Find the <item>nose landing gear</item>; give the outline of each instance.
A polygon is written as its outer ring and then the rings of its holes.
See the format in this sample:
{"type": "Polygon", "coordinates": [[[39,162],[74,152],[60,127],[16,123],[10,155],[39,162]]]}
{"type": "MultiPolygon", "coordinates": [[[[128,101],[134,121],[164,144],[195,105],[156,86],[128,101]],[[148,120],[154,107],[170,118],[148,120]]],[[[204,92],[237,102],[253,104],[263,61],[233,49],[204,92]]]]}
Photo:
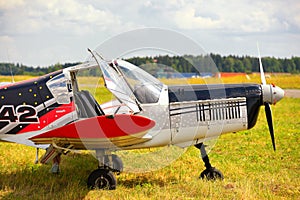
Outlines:
{"type": "Polygon", "coordinates": [[[211,166],[209,159],[204,146],[203,143],[199,143],[194,146],[200,150],[202,159],[205,165],[206,169],[201,173],[199,178],[204,179],[210,180],[214,180],[218,179],[223,180],[224,178],[224,177],[221,171],[220,171],[214,167],[211,166]]]}
{"type": "Polygon", "coordinates": [[[89,175],[88,180],[88,187],[91,189],[101,189],[112,190],[116,189],[116,187],[117,183],[116,178],[113,173],[110,170],[106,169],[102,169],[100,168],[95,170],[89,175]]]}
{"type": "Polygon", "coordinates": [[[88,178],[87,184],[89,188],[94,189],[103,189],[112,190],[116,189],[117,181],[115,176],[113,172],[115,172],[119,175],[123,170],[123,165],[122,160],[116,155],[110,153],[112,152],[105,150],[96,150],[96,156],[99,162],[99,167],[90,174],[88,178]]]}

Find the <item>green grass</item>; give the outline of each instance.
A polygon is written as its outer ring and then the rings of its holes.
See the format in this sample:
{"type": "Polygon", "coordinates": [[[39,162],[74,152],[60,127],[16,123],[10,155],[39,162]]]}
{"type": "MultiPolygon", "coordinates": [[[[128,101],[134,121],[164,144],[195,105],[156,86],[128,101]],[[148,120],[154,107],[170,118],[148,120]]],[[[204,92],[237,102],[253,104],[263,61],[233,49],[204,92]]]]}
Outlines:
{"type": "Polygon", "coordinates": [[[285,98],[275,106],[272,106],[277,147],[277,151],[273,152],[270,138],[263,109],[260,114],[257,125],[251,130],[221,136],[209,155],[212,163],[225,174],[225,180],[212,182],[198,179],[199,174],[204,168],[197,149],[193,147],[188,148],[187,152],[169,166],[154,172],[136,174],[126,173],[117,176],[118,184],[117,191],[89,191],[86,186],[86,180],[90,172],[96,168],[97,162],[92,156],[86,153],[80,154],[69,154],[64,157],[61,165],[62,173],[58,175],[49,174],[50,165],[34,165],[35,149],[16,144],[0,143],[0,198],[5,199],[297,199],[300,195],[300,172],[299,137],[300,123],[299,119],[300,111],[300,99],[285,98]]]}

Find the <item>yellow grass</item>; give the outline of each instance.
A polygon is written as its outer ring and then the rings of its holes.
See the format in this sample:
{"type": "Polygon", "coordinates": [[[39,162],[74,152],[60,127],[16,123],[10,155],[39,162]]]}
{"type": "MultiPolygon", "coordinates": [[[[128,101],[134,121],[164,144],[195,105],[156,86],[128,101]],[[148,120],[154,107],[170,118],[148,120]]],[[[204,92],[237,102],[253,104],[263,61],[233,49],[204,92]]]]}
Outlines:
{"type": "MultiPolygon", "coordinates": [[[[178,79],[161,79],[164,83],[168,85],[181,84],[217,84],[224,83],[222,84],[231,83],[254,83],[259,84],[261,83],[260,76],[259,74],[251,74],[247,76],[240,76],[221,78],[222,79],[214,78],[200,78],[178,79]]],[[[267,76],[266,80],[268,84],[274,84],[284,89],[300,89],[300,75],[269,75],[271,76],[267,76]]]]}
{"type": "MultiPolygon", "coordinates": [[[[178,79],[161,79],[162,82],[168,85],[181,84],[204,84],[225,83],[223,84],[230,83],[255,83],[259,84],[261,83],[259,74],[251,74],[246,77],[247,76],[240,76],[224,78],[219,79],[215,78],[200,78],[178,79]]],[[[267,76],[266,80],[268,84],[274,84],[284,89],[300,89],[300,76],[299,74],[293,75],[280,75],[272,74],[267,76]]],[[[102,78],[94,77],[80,77],[80,82],[85,83],[98,83],[98,87],[103,87],[103,80],[102,78]]],[[[29,76],[14,76],[14,80],[16,81],[27,80],[35,77],[29,76]]],[[[11,79],[12,80],[10,76],[0,76],[0,82],[11,82],[11,79]]],[[[90,88],[88,89],[92,91],[95,88],[90,88]]]]}
{"type": "Polygon", "coordinates": [[[13,82],[13,80],[16,82],[26,80],[27,80],[35,77],[31,76],[21,75],[23,76],[14,76],[13,78],[10,76],[0,76],[0,82],[13,82]]]}
{"type": "MultiPolygon", "coordinates": [[[[89,190],[86,186],[87,177],[97,166],[97,161],[89,153],[75,154],[71,153],[63,157],[61,167],[62,171],[61,175],[53,175],[49,173],[50,165],[34,165],[35,152],[34,148],[16,144],[0,143],[0,199],[299,199],[300,193],[300,170],[299,166],[300,160],[299,147],[300,137],[300,99],[285,98],[275,106],[272,105],[277,151],[273,152],[270,138],[265,117],[264,109],[261,109],[257,125],[253,129],[233,134],[222,135],[212,150],[209,155],[212,164],[223,172],[225,176],[225,180],[212,182],[198,179],[199,174],[204,168],[203,163],[199,157],[199,151],[192,146],[178,159],[170,165],[156,171],[147,173],[123,173],[117,177],[118,185],[116,191],[89,190]]],[[[299,74],[289,76],[277,76],[266,79],[269,83],[273,82],[283,88],[299,88],[299,74]]],[[[240,77],[221,79],[225,83],[255,82],[260,83],[259,76],[250,76],[250,80],[240,77]]],[[[206,83],[213,80],[188,79],[184,81],[193,84],[206,83]]],[[[99,99],[108,98],[106,92],[101,93],[103,85],[95,90],[99,99]]],[[[170,84],[180,84],[183,80],[162,80],[170,84]]],[[[17,76],[15,80],[27,79],[31,77],[17,76]]],[[[5,77],[0,77],[0,82],[10,80],[5,77]]],[[[94,90],[87,84],[86,89],[94,90]]],[[[84,80],[88,83],[90,79],[84,80]]]]}
{"type": "Polygon", "coordinates": [[[90,172],[96,168],[97,162],[90,154],[69,154],[63,157],[61,167],[62,171],[61,175],[53,175],[49,173],[50,165],[34,165],[35,149],[16,144],[0,143],[0,178],[0,199],[298,199],[300,192],[300,173],[299,136],[300,124],[298,118],[300,114],[300,99],[292,99],[286,98],[273,107],[275,133],[278,151],[273,152],[263,109],[261,111],[258,122],[255,128],[235,134],[229,134],[221,136],[209,155],[212,163],[225,174],[225,180],[212,182],[198,179],[199,174],[204,168],[197,149],[193,147],[189,148],[182,156],[170,165],[157,171],[146,173],[123,173],[117,177],[118,185],[116,191],[89,190],[86,186],[86,179],[90,172]]]}

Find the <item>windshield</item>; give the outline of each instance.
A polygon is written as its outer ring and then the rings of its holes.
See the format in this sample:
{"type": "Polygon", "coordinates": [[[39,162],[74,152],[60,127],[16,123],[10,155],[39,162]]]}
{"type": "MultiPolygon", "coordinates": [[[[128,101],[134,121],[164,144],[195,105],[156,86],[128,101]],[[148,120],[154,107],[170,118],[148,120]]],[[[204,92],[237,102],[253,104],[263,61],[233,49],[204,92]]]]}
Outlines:
{"type": "Polygon", "coordinates": [[[137,100],[130,87],[126,82],[126,81],[122,75],[117,67],[113,64],[108,65],[105,61],[101,61],[99,64],[100,68],[101,68],[103,77],[104,77],[105,85],[115,96],[120,102],[125,104],[135,113],[139,112],[142,110],[141,109],[137,103],[137,100]]]}
{"type": "Polygon", "coordinates": [[[125,77],[127,82],[130,86],[134,94],[140,103],[157,103],[159,99],[163,84],[158,80],[143,70],[132,64],[128,62],[121,60],[117,60],[117,63],[119,68],[122,72],[125,77]]]}
{"type": "Polygon", "coordinates": [[[65,74],[60,74],[47,82],[46,84],[54,97],[56,100],[58,104],[66,104],[70,103],[70,98],[68,94],[69,94],[67,82],[67,80],[64,75],[65,74]]]}

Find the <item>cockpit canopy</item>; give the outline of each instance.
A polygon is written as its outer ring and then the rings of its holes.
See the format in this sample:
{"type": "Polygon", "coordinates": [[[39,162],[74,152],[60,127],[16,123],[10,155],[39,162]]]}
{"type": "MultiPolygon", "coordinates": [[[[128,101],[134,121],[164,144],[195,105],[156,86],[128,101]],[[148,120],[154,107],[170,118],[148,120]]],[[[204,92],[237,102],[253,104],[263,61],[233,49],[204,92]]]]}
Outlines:
{"type": "Polygon", "coordinates": [[[129,85],[133,92],[139,102],[144,104],[147,103],[157,103],[159,99],[160,95],[163,85],[160,81],[155,78],[148,73],[134,65],[130,63],[123,60],[117,60],[116,62],[123,75],[125,76],[126,81],[129,85]]]}
{"type": "MultiPolygon", "coordinates": [[[[157,103],[159,100],[163,86],[161,82],[151,75],[145,71],[134,65],[126,61],[118,59],[111,62],[105,61],[97,55],[95,55],[97,60],[92,60],[88,62],[74,67],[68,68],[65,72],[67,71],[69,73],[63,73],[67,76],[66,74],[71,73],[72,75],[68,75],[72,82],[73,92],[79,92],[83,89],[81,88],[85,88],[89,85],[95,85],[94,89],[98,87],[99,81],[96,81],[102,74],[104,79],[106,88],[122,103],[127,105],[134,113],[140,112],[141,108],[139,104],[146,104],[157,103]],[[83,78],[89,82],[83,82],[83,84],[80,84],[80,80],[88,74],[88,72],[93,72],[93,77],[89,78],[83,78]],[[93,84],[94,79],[96,82],[93,84]]],[[[53,82],[54,89],[57,90],[64,87],[57,87],[59,86],[63,86],[53,82]]],[[[96,92],[90,91],[91,95],[96,92]]]]}

